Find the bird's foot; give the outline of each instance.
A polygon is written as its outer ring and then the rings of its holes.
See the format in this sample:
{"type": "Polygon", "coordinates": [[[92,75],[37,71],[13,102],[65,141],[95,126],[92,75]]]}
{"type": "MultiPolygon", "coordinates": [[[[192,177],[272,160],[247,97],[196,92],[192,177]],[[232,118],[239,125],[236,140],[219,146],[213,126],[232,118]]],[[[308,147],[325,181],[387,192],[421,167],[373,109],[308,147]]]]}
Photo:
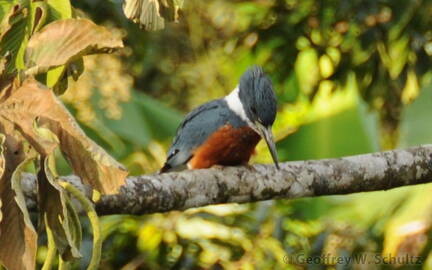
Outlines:
{"type": "Polygon", "coordinates": [[[253,172],[256,172],[257,171],[255,167],[252,165],[248,163],[243,163],[242,165],[247,169],[253,172]]]}
{"type": "Polygon", "coordinates": [[[225,166],[217,164],[215,164],[211,166],[211,169],[221,170],[225,168],[225,166]]]}

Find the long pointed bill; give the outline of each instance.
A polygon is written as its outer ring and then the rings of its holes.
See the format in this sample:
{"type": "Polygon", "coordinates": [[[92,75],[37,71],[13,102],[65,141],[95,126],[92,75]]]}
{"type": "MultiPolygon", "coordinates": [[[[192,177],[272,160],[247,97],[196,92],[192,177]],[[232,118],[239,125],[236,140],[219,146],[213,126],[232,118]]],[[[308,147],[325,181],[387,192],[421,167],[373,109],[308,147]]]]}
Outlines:
{"type": "Polygon", "coordinates": [[[271,127],[265,128],[262,124],[258,123],[256,123],[256,125],[261,136],[262,137],[263,137],[266,142],[271,154],[273,160],[277,169],[279,170],[280,168],[278,162],[278,160],[276,148],[274,141],[273,136],[271,129],[271,127]]]}

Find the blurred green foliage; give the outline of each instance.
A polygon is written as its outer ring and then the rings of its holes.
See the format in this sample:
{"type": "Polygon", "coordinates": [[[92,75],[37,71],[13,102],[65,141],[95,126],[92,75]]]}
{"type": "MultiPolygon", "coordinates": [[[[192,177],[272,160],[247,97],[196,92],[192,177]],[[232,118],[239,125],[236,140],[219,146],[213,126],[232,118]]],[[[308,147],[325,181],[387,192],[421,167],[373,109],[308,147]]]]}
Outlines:
{"type": "MultiPolygon", "coordinates": [[[[91,82],[65,93],[64,99],[82,122],[87,133],[124,163],[135,174],[155,172],[162,165],[167,147],[183,114],[199,104],[226,94],[235,87],[240,76],[249,65],[256,64],[263,66],[273,80],[279,103],[279,112],[274,128],[281,161],[337,157],[432,142],[430,111],[432,107],[431,85],[432,47],[432,1],[426,0],[250,0],[185,1],[178,23],[167,23],[165,29],[157,32],[145,32],[122,15],[121,1],[86,0],[72,3],[98,24],[108,25],[125,37],[126,49],[105,64],[97,65],[102,59],[93,60],[94,68],[87,68],[81,79],[91,72],[95,72],[86,79],[91,82]]],[[[398,256],[421,256],[423,265],[399,265],[400,269],[432,269],[431,236],[432,211],[431,184],[373,193],[237,205],[226,205],[138,217],[112,216],[103,218],[104,248],[103,269],[300,269],[307,266],[291,264],[288,259],[297,254],[312,256],[327,255],[332,258],[369,254],[368,260],[374,263],[374,254],[398,256]]],[[[390,269],[395,265],[355,264],[336,264],[329,259],[326,265],[309,265],[309,269],[390,269]]],[[[254,162],[272,162],[264,144],[260,144],[254,162]]]]}

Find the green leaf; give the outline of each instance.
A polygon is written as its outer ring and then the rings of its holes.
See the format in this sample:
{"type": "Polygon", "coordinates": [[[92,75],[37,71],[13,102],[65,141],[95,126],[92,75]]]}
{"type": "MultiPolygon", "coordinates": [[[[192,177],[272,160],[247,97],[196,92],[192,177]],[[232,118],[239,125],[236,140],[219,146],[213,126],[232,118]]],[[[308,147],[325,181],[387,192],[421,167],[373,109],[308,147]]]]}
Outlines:
{"type": "Polygon", "coordinates": [[[52,89],[56,95],[60,95],[64,93],[67,89],[70,81],[71,80],[77,81],[79,77],[84,71],[84,63],[82,58],[79,59],[71,63],[67,66],[63,65],[52,69],[47,72],[46,85],[52,89]]]}
{"type": "Polygon", "coordinates": [[[430,110],[432,107],[432,85],[427,86],[420,93],[419,97],[417,97],[415,101],[404,108],[401,119],[400,138],[399,147],[403,148],[415,146],[425,144],[431,143],[432,133],[432,126],[430,123],[430,110]]]}
{"type": "Polygon", "coordinates": [[[62,65],[52,69],[47,72],[46,84],[48,87],[53,88],[58,82],[62,77],[65,71],[65,67],[66,66],[62,65]]]}
{"type": "Polygon", "coordinates": [[[295,70],[299,83],[301,89],[303,93],[308,94],[312,93],[315,88],[317,87],[320,77],[319,63],[317,50],[310,48],[304,50],[299,53],[295,63],[295,70]]]}
{"type": "Polygon", "coordinates": [[[21,5],[17,4],[16,1],[0,1],[0,19],[1,17],[0,24],[0,39],[2,39],[5,33],[9,32],[8,31],[18,19],[19,19],[23,16],[19,16],[22,11],[22,9],[21,5]]]}
{"type": "Polygon", "coordinates": [[[87,214],[91,225],[93,233],[93,241],[92,256],[89,264],[87,269],[92,270],[98,269],[100,262],[102,250],[102,241],[103,239],[101,233],[101,228],[100,224],[99,219],[91,201],[77,188],[71,184],[63,181],[59,183],[63,188],[75,197],[80,203],[82,207],[87,214]]]}
{"type": "Polygon", "coordinates": [[[29,29],[32,34],[38,31],[44,24],[46,20],[48,10],[47,9],[47,4],[43,1],[32,1],[30,5],[30,6],[29,29]]]}
{"type": "Polygon", "coordinates": [[[115,49],[124,47],[121,39],[113,35],[109,30],[104,27],[99,26],[86,19],[66,19],[53,22],[44,27],[41,31],[32,36],[27,45],[26,58],[27,74],[35,74],[45,72],[50,69],[58,66],[68,64],[80,58],[81,56],[95,53],[110,52],[115,49]]]}
{"type": "Polygon", "coordinates": [[[16,69],[21,70],[25,69],[24,60],[24,55],[28,40],[31,34],[41,28],[45,21],[47,12],[47,7],[45,2],[41,1],[21,1],[19,4],[11,5],[9,10],[5,17],[1,20],[0,29],[0,55],[4,55],[7,53],[11,54],[12,60],[8,66],[7,70],[10,73],[16,69]]]}
{"type": "Polygon", "coordinates": [[[178,112],[168,107],[157,100],[136,91],[133,91],[132,95],[132,100],[138,104],[141,111],[141,115],[147,122],[147,124],[152,132],[153,139],[157,139],[161,140],[166,139],[172,137],[175,133],[176,129],[180,123],[182,119],[182,115],[178,112]]]}
{"type": "Polygon", "coordinates": [[[46,0],[47,3],[49,8],[49,20],[52,21],[63,19],[67,19],[72,17],[72,8],[69,0],[46,0]]]}
{"type": "Polygon", "coordinates": [[[4,18],[9,11],[11,7],[11,6],[15,4],[15,1],[5,0],[0,0],[0,18],[4,18]]]}
{"type": "Polygon", "coordinates": [[[345,110],[338,113],[311,123],[301,126],[297,132],[278,143],[278,152],[282,160],[302,160],[326,158],[334,158],[343,156],[359,154],[376,151],[378,150],[376,128],[376,117],[373,115],[360,103],[350,107],[345,110]],[[344,129],[344,133],[339,131],[344,129]],[[350,138],[350,140],[343,139],[350,138]]]}
{"type": "Polygon", "coordinates": [[[162,140],[167,139],[173,136],[177,127],[180,123],[182,119],[182,114],[172,109],[151,97],[138,92],[139,91],[132,91],[132,97],[129,103],[121,103],[122,115],[121,119],[117,120],[108,119],[102,110],[98,108],[97,103],[99,99],[99,96],[95,95],[92,101],[99,119],[101,119],[106,126],[117,134],[122,138],[137,145],[145,147],[152,140],[162,140]]]}
{"type": "Polygon", "coordinates": [[[12,73],[16,68],[22,66],[23,60],[19,58],[20,52],[25,47],[26,41],[27,17],[29,12],[27,8],[23,7],[20,5],[13,5],[11,9],[7,15],[2,21],[0,27],[0,55],[5,56],[3,55],[9,54],[12,60],[8,62],[6,69],[8,73],[12,73]]]}

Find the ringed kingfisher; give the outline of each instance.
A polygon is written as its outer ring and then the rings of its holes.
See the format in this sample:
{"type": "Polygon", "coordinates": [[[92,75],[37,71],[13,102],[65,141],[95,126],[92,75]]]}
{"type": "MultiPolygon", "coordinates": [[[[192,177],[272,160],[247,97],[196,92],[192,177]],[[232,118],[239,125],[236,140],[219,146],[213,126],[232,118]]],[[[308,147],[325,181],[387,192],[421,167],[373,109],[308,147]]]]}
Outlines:
{"type": "Polygon", "coordinates": [[[159,173],[181,170],[185,168],[194,169],[208,168],[214,165],[222,165],[231,166],[243,164],[247,164],[262,136],[266,142],[276,167],[279,168],[276,149],[271,129],[276,116],[276,100],[271,81],[260,67],[252,66],[241,76],[239,85],[228,95],[223,98],[214,100],[204,104],[195,109],[188,114],[178,128],[166,161],[159,173]]]}

